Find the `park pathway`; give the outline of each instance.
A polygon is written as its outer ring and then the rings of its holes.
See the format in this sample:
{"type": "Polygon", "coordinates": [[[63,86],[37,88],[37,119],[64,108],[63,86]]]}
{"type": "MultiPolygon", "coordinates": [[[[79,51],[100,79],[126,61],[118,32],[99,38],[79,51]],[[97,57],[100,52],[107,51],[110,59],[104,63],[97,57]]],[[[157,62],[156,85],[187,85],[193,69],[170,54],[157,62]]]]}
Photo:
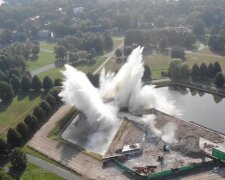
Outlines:
{"type": "Polygon", "coordinates": [[[55,174],[66,179],[67,180],[78,180],[82,179],[78,176],[74,174],[69,171],[59,167],[55,165],[38,158],[33,156],[29,154],[27,154],[27,158],[28,162],[29,162],[38,166],[39,166],[44,169],[49,171],[50,172],[55,174]]]}

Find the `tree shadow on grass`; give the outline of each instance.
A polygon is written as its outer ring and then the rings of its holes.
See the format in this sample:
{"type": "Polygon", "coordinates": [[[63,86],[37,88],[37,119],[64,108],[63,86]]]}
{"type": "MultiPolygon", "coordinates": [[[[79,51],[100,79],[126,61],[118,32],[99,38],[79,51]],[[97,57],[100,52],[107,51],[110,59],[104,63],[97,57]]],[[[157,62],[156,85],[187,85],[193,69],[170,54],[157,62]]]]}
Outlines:
{"type": "Polygon", "coordinates": [[[9,173],[9,174],[13,179],[20,180],[20,178],[24,172],[26,170],[19,170],[21,171],[17,170],[16,170],[11,167],[10,166],[9,173]]]}
{"type": "Polygon", "coordinates": [[[35,99],[39,96],[41,96],[41,93],[43,92],[39,91],[30,91],[28,94],[29,100],[31,101],[35,99]]]}
{"type": "Polygon", "coordinates": [[[28,96],[29,92],[19,92],[17,95],[17,100],[20,101],[21,101],[28,96]]]}
{"type": "Polygon", "coordinates": [[[27,97],[28,97],[30,101],[31,101],[37,98],[37,97],[41,97],[39,98],[44,99],[46,96],[48,92],[44,91],[39,91],[31,90],[33,91],[25,92],[21,92],[17,94],[17,98],[19,102],[20,101],[27,97]]]}
{"type": "Polygon", "coordinates": [[[39,57],[40,56],[32,56],[30,59],[30,61],[37,61],[39,57]]]}
{"type": "Polygon", "coordinates": [[[11,104],[12,102],[12,100],[8,102],[1,102],[0,105],[0,112],[2,112],[6,111],[11,104]]]}
{"type": "Polygon", "coordinates": [[[6,158],[0,157],[0,168],[2,168],[9,162],[9,158],[5,157],[6,158]]]}

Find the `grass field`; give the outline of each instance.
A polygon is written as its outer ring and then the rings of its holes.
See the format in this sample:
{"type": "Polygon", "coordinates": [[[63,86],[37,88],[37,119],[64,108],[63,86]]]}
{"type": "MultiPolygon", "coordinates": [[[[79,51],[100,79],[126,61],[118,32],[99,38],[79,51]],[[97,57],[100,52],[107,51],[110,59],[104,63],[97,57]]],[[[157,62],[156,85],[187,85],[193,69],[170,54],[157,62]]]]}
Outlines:
{"type": "MultiPolygon", "coordinates": [[[[204,49],[196,53],[187,53],[186,56],[187,61],[186,61],[190,67],[194,64],[196,63],[200,65],[200,64],[204,62],[208,65],[209,63],[213,63],[217,61],[219,62],[223,70],[224,75],[225,73],[225,57],[214,54],[207,48],[204,49]]],[[[150,65],[152,73],[152,77],[153,79],[157,79],[161,78],[161,71],[167,71],[169,66],[170,61],[170,57],[167,55],[155,54],[153,54],[146,57],[145,55],[143,58],[144,63],[150,65]]],[[[124,63],[117,64],[114,57],[106,64],[106,69],[109,70],[114,71],[119,69],[123,64],[124,63]]]]}
{"type": "MultiPolygon", "coordinates": [[[[46,52],[42,50],[40,50],[40,52],[37,59],[32,59],[31,57],[31,59],[27,61],[27,69],[31,71],[41,67],[49,64],[54,63],[55,59],[55,57],[54,53],[48,52],[46,52]]],[[[45,41],[41,41],[40,44],[40,49],[50,50],[50,51],[54,51],[54,46],[55,48],[56,43],[49,43],[45,41]]]]}
{"type": "MultiPolygon", "coordinates": [[[[75,67],[85,73],[92,72],[93,72],[103,63],[106,58],[101,56],[102,57],[98,57],[95,64],[87,66],[88,65],[80,66],[75,67]]],[[[62,79],[63,77],[62,73],[60,71],[64,70],[65,68],[63,67],[59,67],[61,68],[55,68],[48,71],[44,72],[39,75],[40,79],[42,79],[46,76],[48,76],[53,79],[60,78],[62,79]]]]}
{"type": "MultiPolygon", "coordinates": [[[[149,64],[151,66],[152,74],[152,78],[155,79],[159,79],[157,78],[161,77],[161,71],[163,70],[167,70],[169,65],[169,59],[171,59],[167,56],[158,54],[154,54],[154,55],[146,57],[144,57],[144,62],[145,64],[149,64]]],[[[119,69],[124,64],[122,63],[116,63],[115,58],[111,58],[109,62],[106,65],[106,70],[109,71],[115,71],[119,69]]]]}
{"type": "Polygon", "coordinates": [[[49,64],[54,63],[55,59],[55,57],[53,53],[41,51],[40,52],[38,56],[38,59],[36,60],[31,59],[27,61],[27,69],[31,71],[41,67],[49,64]]]}
{"type": "Polygon", "coordinates": [[[54,47],[56,46],[56,43],[51,43],[44,41],[40,41],[40,48],[43,49],[54,51],[54,47]]]}
{"type": "Polygon", "coordinates": [[[5,131],[10,127],[14,127],[19,123],[17,122],[23,121],[24,117],[31,112],[32,109],[41,101],[40,94],[41,93],[35,92],[32,92],[24,94],[25,93],[23,93],[15,97],[14,98],[11,104],[7,105],[0,103],[0,134],[5,134],[5,131]]]}
{"type": "Polygon", "coordinates": [[[120,37],[115,37],[111,38],[113,39],[113,49],[114,49],[119,45],[122,43],[122,38],[120,37]]]}
{"type": "Polygon", "coordinates": [[[65,179],[48,171],[43,169],[40,167],[30,163],[27,163],[27,166],[25,170],[21,176],[20,177],[21,180],[32,180],[30,179],[35,180],[61,180],[65,179]]]}

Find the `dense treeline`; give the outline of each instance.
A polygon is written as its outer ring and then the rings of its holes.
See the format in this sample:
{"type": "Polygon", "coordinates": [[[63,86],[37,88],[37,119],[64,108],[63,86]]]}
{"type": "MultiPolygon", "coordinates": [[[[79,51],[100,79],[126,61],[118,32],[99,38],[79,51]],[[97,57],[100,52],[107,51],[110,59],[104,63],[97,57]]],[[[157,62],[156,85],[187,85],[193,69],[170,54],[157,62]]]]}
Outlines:
{"type": "Polygon", "coordinates": [[[31,38],[36,39],[38,36],[38,31],[45,29],[50,30],[60,37],[67,35],[74,35],[80,31],[84,32],[91,31],[103,31],[106,29],[110,29],[117,28],[118,30],[123,32],[129,29],[146,28],[151,28],[176,27],[180,26],[193,27],[193,30],[197,37],[204,35],[205,29],[209,29],[217,25],[221,25],[225,17],[225,4],[223,0],[219,1],[205,0],[193,0],[187,1],[183,0],[175,1],[159,0],[161,1],[145,0],[120,1],[117,5],[117,3],[98,4],[95,0],[91,1],[87,0],[67,0],[63,1],[57,0],[47,0],[37,1],[31,0],[27,1],[7,0],[13,4],[5,4],[0,7],[0,27],[5,29],[16,30],[18,36],[31,38]],[[73,9],[78,7],[83,7],[82,11],[78,13],[73,13],[73,9]]]}
{"type": "Polygon", "coordinates": [[[108,51],[112,50],[113,46],[113,41],[110,34],[108,33],[103,34],[105,35],[101,35],[97,33],[81,33],[81,32],[75,36],[67,36],[62,39],[58,40],[58,44],[55,50],[56,59],[61,60],[65,60],[66,57],[68,62],[69,61],[72,65],[84,64],[95,63],[96,60],[95,57],[102,54],[104,51],[108,51]]]}
{"type": "Polygon", "coordinates": [[[213,82],[216,86],[221,88],[224,87],[225,80],[220,64],[217,62],[208,64],[208,66],[204,63],[200,64],[200,67],[198,64],[194,64],[191,68],[187,65],[188,64],[180,59],[172,59],[168,71],[168,75],[166,72],[162,72],[162,76],[168,76],[173,79],[184,80],[189,80],[190,78],[194,81],[199,80],[205,80],[213,82]]]}
{"type": "Polygon", "coordinates": [[[140,45],[145,46],[145,48],[155,49],[159,48],[160,49],[164,49],[168,47],[169,46],[180,46],[188,48],[191,48],[196,41],[196,39],[194,35],[189,31],[185,31],[174,28],[169,28],[171,29],[161,29],[143,30],[130,30],[126,33],[125,40],[125,44],[128,45],[136,44],[140,45]]]}

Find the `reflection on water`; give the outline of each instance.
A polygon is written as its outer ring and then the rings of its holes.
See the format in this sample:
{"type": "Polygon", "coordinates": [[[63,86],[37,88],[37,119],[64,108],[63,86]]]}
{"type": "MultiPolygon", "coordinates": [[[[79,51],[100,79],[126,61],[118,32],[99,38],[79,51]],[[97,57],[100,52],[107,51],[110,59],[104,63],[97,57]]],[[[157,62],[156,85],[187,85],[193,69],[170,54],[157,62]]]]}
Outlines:
{"type": "Polygon", "coordinates": [[[183,87],[177,86],[169,86],[171,87],[167,87],[159,88],[159,91],[163,91],[166,95],[168,99],[173,100],[175,100],[175,104],[177,108],[181,111],[181,114],[180,119],[182,119],[186,121],[192,121],[220,132],[225,133],[225,100],[224,98],[219,96],[206,93],[195,89],[191,89],[183,87]]]}

